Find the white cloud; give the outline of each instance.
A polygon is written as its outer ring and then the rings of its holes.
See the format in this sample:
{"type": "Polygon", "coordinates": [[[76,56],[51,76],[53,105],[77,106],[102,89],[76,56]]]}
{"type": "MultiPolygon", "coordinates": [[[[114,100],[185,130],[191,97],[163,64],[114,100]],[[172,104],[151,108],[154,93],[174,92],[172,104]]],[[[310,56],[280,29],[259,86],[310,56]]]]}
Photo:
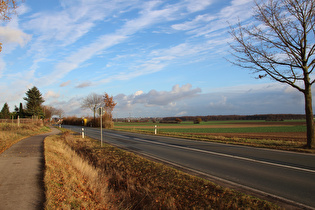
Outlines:
{"type": "Polygon", "coordinates": [[[187,10],[190,12],[195,12],[203,10],[214,2],[213,0],[197,0],[199,1],[194,0],[190,0],[187,2],[189,2],[187,6],[187,10]]]}
{"type": "MultiPolygon", "coordinates": [[[[189,84],[181,86],[175,84],[170,91],[162,91],[152,90],[148,92],[138,91],[131,95],[119,94],[114,97],[114,101],[118,103],[114,110],[114,117],[155,117],[178,116],[215,115],[224,115],[237,114],[241,115],[264,114],[284,114],[291,113],[304,114],[304,107],[303,96],[297,92],[288,92],[286,87],[277,83],[272,83],[268,84],[261,84],[245,86],[239,86],[216,89],[209,93],[202,94],[200,88],[194,88],[189,84]]],[[[71,97],[64,101],[55,101],[52,105],[56,108],[62,108],[67,115],[87,116],[92,114],[86,110],[80,108],[81,97],[71,97]]]]}
{"type": "Polygon", "coordinates": [[[143,104],[146,106],[162,106],[169,105],[174,106],[175,102],[186,98],[190,98],[195,96],[201,92],[201,89],[199,88],[192,89],[192,85],[190,84],[186,84],[181,87],[178,85],[173,86],[173,87],[171,91],[160,91],[152,90],[147,93],[139,92],[138,90],[135,94],[127,96],[123,94],[119,94],[115,99],[117,99],[118,105],[116,106],[130,106],[136,104],[143,104]]]}
{"type": "Polygon", "coordinates": [[[44,96],[45,99],[55,98],[59,98],[61,96],[59,94],[54,92],[55,91],[49,90],[49,92],[48,90],[44,96]]]}
{"type": "Polygon", "coordinates": [[[0,26],[0,37],[3,43],[3,44],[7,44],[16,43],[20,45],[22,47],[30,41],[32,36],[28,34],[25,33],[19,29],[8,27],[9,26],[4,27],[0,26]]]}
{"type": "Polygon", "coordinates": [[[76,117],[88,116],[89,114],[89,110],[85,110],[81,108],[81,104],[82,98],[78,97],[72,97],[67,100],[59,101],[54,101],[53,103],[49,104],[51,106],[58,109],[62,109],[64,112],[66,116],[78,116],[76,117]]]}
{"type": "Polygon", "coordinates": [[[144,92],[140,90],[141,91],[137,91],[134,95],[134,96],[138,96],[143,94],[144,92]]]}
{"type": "Polygon", "coordinates": [[[19,16],[27,13],[31,11],[31,7],[30,9],[26,4],[22,4],[18,6],[16,10],[16,12],[19,16]]]}

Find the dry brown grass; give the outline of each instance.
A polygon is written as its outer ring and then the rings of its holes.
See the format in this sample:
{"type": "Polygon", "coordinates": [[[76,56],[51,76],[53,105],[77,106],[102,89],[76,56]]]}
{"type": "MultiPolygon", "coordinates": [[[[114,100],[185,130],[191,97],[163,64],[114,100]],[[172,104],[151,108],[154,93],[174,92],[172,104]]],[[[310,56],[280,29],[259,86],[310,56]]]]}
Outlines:
{"type": "Polygon", "coordinates": [[[69,146],[65,144],[59,136],[53,136],[45,139],[45,177],[44,177],[46,192],[46,200],[45,209],[107,209],[111,206],[106,194],[107,190],[107,183],[103,181],[99,170],[93,167],[86,161],[77,155],[69,146]]]}
{"type": "Polygon", "coordinates": [[[48,127],[45,127],[41,124],[20,124],[20,127],[16,124],[8,123],[0,123],[0,154],[10,147],[14,144],[23,139],[34,135],[42,133],[47,132],[50,130],[48,127]]]}
{"type": "Polygon", "coordinates": [[[56,137],[52,140],[45,140],[46,158],[47,169],[45,179],[46,184],[49,183],[52,187],[47,188],[47,209],[58,208],[90,208],[93,204],[85,204],[86,200],[82,201],[82,196],[73,196],[79,192],[92,192],[89,195],[91,202],[96,202],[96,206],[91,208],[97,209],[98,202],[105,204],[110,201],[110,209],[127,209],[278,209],[278,207],[268,202],[225,188],[221,187],[203,179],[189,175],[162,164],[153,162],[134,154],[109,145],[100,148],[99,142],[87,138],[83,139],[65,132],[61,137],[56,137]],[[93,166],[97,173],[90,172],[86,173],[80,171],[73,161],[75,155],[73,151],[93,166]],[[46,147],[48,142],[55,144],[54,149],[46,147]],[[64,152],[57,148],[63,148],[64,152]],[[51,165],[55,165],[53,171],[51,165]],[[64,158],[57,161],[61,156],[64,158]],[[92,175],[87,174],[98,174],[98,176],[92,175]],[[77,188],[78,184],[82,187],[77,188]],[[48,174],[51,178],[47,178],[48,174]]]}

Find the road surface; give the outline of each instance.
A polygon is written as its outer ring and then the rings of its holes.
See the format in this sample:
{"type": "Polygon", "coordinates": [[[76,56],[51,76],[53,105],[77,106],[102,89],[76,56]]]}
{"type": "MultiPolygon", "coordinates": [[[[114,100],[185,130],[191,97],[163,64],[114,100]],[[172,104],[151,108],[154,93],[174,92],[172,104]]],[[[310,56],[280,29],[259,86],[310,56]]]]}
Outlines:
{"type": "MultiPolygon", "coordinates": [[[[103,130],[103,142],[113,144],[141,154],[187,169],[205,177],[235,186],[240,189],[246,190],[269,197],[276,198],[289,203],[296,205],[301,208],[311,208],[315,209],[315,155],[256,148],[207,142],[189,140],[150,135],[146,135],[126,132],[121,132],[110,130],[103,130]]],[[[100,129],[85,127],[85,135],[100,140],[100,129]]],[[[64,127],[80,133],[82,127],[76,126],[64,126],[64,127]]]]}

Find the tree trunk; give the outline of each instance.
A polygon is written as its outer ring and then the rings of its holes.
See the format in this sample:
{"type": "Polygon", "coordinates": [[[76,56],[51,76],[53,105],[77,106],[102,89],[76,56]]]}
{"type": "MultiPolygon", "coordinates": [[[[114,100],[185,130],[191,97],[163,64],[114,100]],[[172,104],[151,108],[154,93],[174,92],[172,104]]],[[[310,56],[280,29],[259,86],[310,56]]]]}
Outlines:
{"type": "Polygon", "coordinates": [[[306,147],[308,148],[312,148],[313,147],[315,142],[314,129],[313,108],[312,110],[312,101],[311,86],[306,84],[305,89],[304,95],[305,99],[305,111],[306,117],[307,135],[307,143],[306,147]]]}

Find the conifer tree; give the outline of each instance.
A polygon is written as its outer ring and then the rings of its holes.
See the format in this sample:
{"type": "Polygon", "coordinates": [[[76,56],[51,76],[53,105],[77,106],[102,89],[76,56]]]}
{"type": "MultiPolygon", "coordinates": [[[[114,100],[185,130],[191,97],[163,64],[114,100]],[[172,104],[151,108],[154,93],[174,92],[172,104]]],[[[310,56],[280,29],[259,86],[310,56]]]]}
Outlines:
{"type": "Polygon", "coordinates": [[[9,119],[10,118],[10,114],[9,107],[7,103],[5,103],[0,113],[0,118],[5,119],[9,119]]]}
{"type": "Polygon", "coordinates": [[[40,117],[44,117],[44,115],[43,110],[41,104],[45,101],[42,96],[42,95],[35,85],[33,88],[29,89],[26,93],[26,97],[22,98],[25,100],[26,100],[26,112],[31,116],[40,117]]]}

